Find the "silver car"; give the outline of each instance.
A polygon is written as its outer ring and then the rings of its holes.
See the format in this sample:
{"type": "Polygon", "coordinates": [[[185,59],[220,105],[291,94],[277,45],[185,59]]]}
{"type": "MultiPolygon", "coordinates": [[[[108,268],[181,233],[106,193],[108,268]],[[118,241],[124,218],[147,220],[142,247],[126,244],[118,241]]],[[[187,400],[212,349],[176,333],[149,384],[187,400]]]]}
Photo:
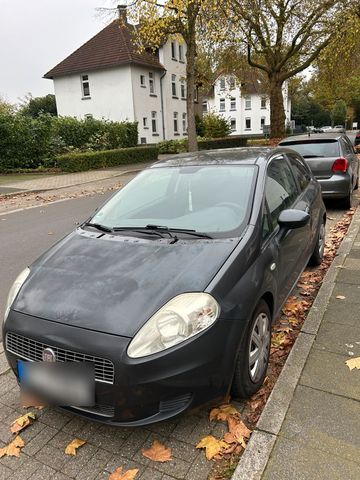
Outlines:
{"type": "Polygon", "coordinates": [[[353,190],[358,189],[358,159],[354,148],[349,139],[346,135],[339,133],[324,133],[322,134],[302,135],[289,137],[281,141],[279,145],[289,147],[300,153],[311,169],[315,177],[320,183],[322,190],[322,194],[324,198],[336,198],[341,199],[341,206],[345,208],[351,208],[353,190]]]}

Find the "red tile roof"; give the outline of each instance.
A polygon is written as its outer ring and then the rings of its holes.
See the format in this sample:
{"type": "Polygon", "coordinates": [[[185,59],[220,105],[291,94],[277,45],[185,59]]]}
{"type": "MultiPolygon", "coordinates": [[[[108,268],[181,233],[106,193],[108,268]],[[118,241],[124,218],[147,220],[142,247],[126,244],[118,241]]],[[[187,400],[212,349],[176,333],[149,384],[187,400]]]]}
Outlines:
{"type": "Polygon", "coordinates": [[[44,75],[44,78],[50,78],[77,73],[85,73],[89,71],[112,67],[125,64],[133,63],[160,69],[164,69],[156,55],[145,51],[140,53],[135,43],[134,32],[135,27],[127,23],[119,22],[119,20],[115,20],[74,52],[44,75]]]}

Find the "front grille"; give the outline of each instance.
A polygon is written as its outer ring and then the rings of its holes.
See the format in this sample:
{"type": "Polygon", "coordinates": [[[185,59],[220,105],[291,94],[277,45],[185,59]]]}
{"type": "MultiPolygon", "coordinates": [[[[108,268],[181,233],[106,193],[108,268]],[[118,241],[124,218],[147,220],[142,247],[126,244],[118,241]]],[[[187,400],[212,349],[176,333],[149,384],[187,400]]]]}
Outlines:
{"type": "Polygon", "coordinates": [[[64,407],[69,410],[80,411],[85,413],[89,413],[95,415],[101,416],[102,417],[106,417],[110,418],[114,416],[115,410],[114,406],[101,405],[97,404],[96,405],[89,407],[64,407]]]}
{"type": "Polygon", "coordinates": [[[88,362],[94,364],[95,372],[95,380],[101,382],[112,384],[114,383],[114,365],[110,360],[86,354],[63,349],[49,344],[45,344],[9,331],[6,336],[6,350],[28,361],[42,361],[42,353],[45,348],[51,348],[54,352],[56,356],[56,361],[61,362],[88,362]]]}

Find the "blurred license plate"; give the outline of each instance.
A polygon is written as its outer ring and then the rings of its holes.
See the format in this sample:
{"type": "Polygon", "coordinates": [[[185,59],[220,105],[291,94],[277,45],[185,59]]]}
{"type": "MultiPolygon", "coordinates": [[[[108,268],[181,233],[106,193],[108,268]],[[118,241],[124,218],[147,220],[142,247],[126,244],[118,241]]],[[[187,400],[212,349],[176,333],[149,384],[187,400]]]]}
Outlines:
{"type": "Polygon", "coordinates": [[[72,362],[25,362],[18,359],[17,366],[18,376],[21,388],[26,393],[36,396],[50,405],[67,406],[93,406],[95,403],[95,376],[93,364],[72,362]]]}

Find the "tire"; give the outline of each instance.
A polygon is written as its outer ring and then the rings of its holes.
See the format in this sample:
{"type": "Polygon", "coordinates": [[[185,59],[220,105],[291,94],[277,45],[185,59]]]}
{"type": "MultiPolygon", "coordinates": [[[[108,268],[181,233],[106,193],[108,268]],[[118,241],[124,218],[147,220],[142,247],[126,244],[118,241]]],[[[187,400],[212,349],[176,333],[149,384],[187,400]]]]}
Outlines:
{"type": "Polygon", "coordinates": [[[348,210],[349,209],[352,207],[352,191],[351,189],[347,196],[341,199],[341,208],[348,210]]]}
{"type": "Polygon", "coordinates": [[[318,237],[316,243],[314,250],[310,259],[308,263],[310,265],[316,266],[321,264],[323,259],[324,254],[325,240],[325,220],[323,219],[319,229],[318,237]]]}
{"type": "Polygon", "coordinates": [[[354,187],[354,190],[358,190],[359,186],[359,174],[357,177],[356,183],[354,187]]]}
{"type": "Polygon", "coordinates": [[[234,375],[231,388],[231,393],[234,397],[241,398],[249,398],[260,389],[266,376],[269,359],[271,340],[271,314],[267,303],[262,299],[257,306],[248,327],[243,343],[237,356],[234,375]],[[256,365],[256,360],[251,362],[250,358],[251,354],[255,354],[258,350],[258,359],[256,365]]]}

